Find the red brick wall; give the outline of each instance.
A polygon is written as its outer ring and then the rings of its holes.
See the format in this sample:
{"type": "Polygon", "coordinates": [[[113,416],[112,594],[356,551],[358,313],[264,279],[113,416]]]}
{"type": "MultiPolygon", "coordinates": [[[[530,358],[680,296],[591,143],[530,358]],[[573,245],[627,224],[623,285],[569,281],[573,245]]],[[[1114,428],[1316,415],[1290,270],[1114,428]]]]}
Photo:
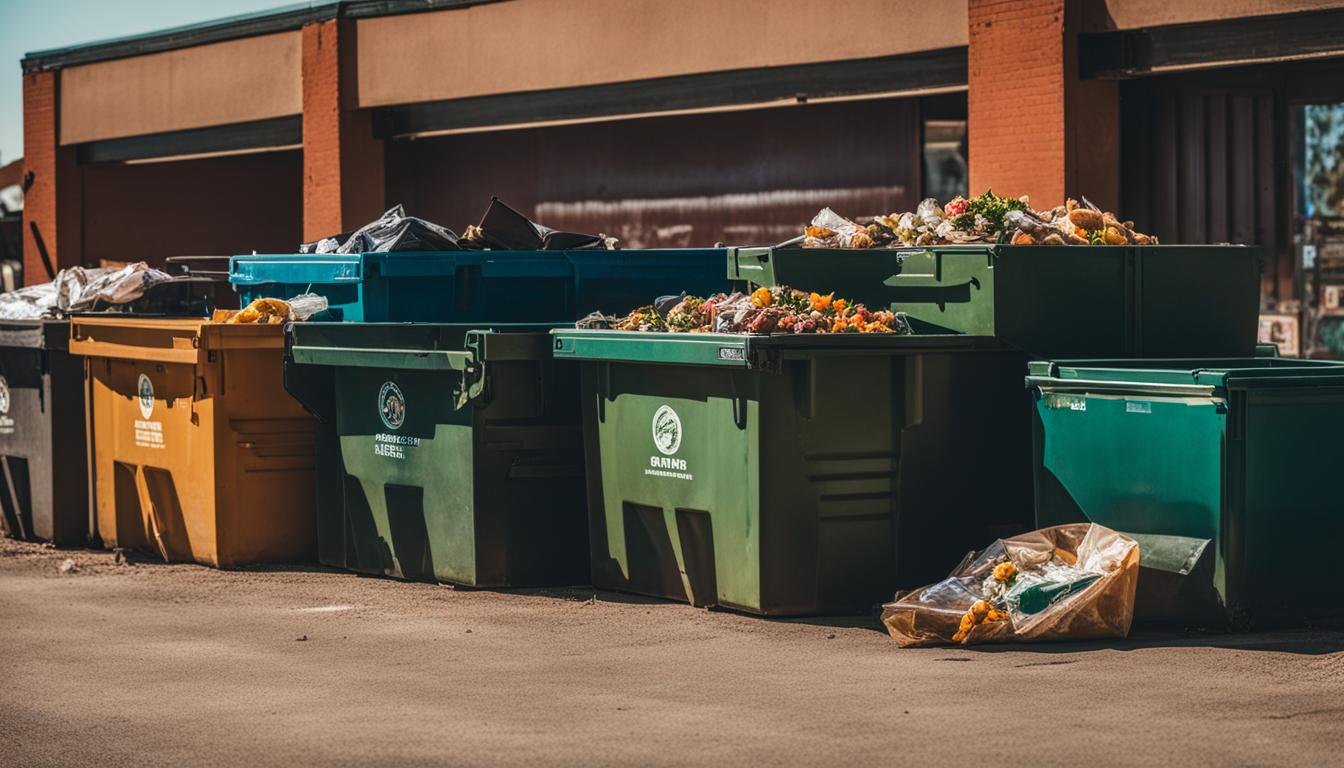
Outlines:
{"type": "Polygon", "coordinates": [[[24,171],[33,173],[33,185],[26,191],[23,239],[25,283],[29,285],[47,281],[49,277],[30,225],[34,223],[54,269],[80,263],[80,242],[79,219],[80,194],[73,148],[59,148],[57,141],[58,119],[57,113],[59,74],[53,70],[23,75],[24,135],[25,141],[24,171]]]}
{"type": "Polygon", "coordinates": [[[339,40],[337,21],[306,25],[302,31],[303,115],[303,231],[305,240],[314,240],[331,233],[341,231],[340,126],[340,105],[339,40]]]}
{"type": "Polygon", "coordinates": [[[968,0],[969,39],[968,58],[968,96],[970,192],[977,195],[989,187],[1004,195],[1029,195],[1037,206],[1055,205],[1064,198],[1066,178],[1064,36],[1064,0],[968,0]]]}
{"type": "Polygon", "coordinates": [[[302,31],[303,119],[304,158],[303,163],[303,230],[305,240],[312,240],[353,228],[376,217],[383,210],[383,144],[373,137],[370,112],[355,110],[355,25],[347,20],[332,20],[305,26],[302,31]]]}
{"type": "Polygon", "coordinates": [[[1077,78],[1077,35],[1086,3],[1061,0],[969,0],[968,96],[970,187],[973,195],[992,187],[998,194],[1028,195],[1039,208],[1057,205],[1067,196],[1086,196],[1101,207],[1113,210],[1119,205],[1119,95],[1117,82],[1100,80],[1082,81],[1077,78]]]}

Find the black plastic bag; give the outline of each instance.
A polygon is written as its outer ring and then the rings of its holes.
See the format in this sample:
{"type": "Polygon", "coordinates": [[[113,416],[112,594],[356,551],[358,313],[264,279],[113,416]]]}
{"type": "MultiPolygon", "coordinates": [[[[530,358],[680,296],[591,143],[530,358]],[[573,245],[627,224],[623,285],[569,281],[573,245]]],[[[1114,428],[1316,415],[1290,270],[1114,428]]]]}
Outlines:
{"type": "Polygon", "coordinates": [[[463,242],[464,247],[504,250],[561,250],[602,249],[607,247],[607,240],[602,236],[554,230],[535,223],[497,198],[492,196],[490,205],[476,228],[470,228],[463,242]]]}
{"type": "Polygon", "coordinates": [[[357,230],[344,242],[335,249],[335,253],[348,254],[402,251],[445,251],[460,250],[457,235],[452,231],[431,222],[415,217],[407,216],[399,203],[377,220],[357,230]]]}

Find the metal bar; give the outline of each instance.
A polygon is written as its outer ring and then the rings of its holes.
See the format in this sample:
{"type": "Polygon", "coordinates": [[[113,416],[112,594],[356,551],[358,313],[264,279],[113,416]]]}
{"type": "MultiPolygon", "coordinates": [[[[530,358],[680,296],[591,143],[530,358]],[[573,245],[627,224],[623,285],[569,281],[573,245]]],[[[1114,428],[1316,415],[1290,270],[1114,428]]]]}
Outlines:
{"type": "Polygon", "coordinates": [[[302,364],[378,368],[471,371],[475,366],[475,356],[472,352],[447,350],[384,349],[368,349],[364,348],[301,346],[291,346],[291,353],[295,362],[302,364]]]}
{"type": "Polygon", "coordinates": [[[1161,71],[1258,62],[1313,58],[1344,53],[1344,8],[1248,17],[1207,22],[1161,26],[1145,29],[1079,34],[1079,73],[1082,78],[1121,78],[1161,71]]]}
{"type": "Polygon", "coordinates": [[[302,144],[302,116],[291,116],[201,128],[95,141],[77,145],[76,154],[79,164],[113,163],[161,157],[175,157],[244,150],[288,147],[302,144]]]}
{"type": "Polygon", "coordinates": [[[1027,386],[1037,389],[1042,393],[1075,393],[1079,394],[1100,393],[1188,396],[1211,397],[1215,394],[1216,388],[1210,385],[1176,384],[1141,382],[1084,380],[1066,380],[1047,377],[1028,376],[1026,380],[1027,386]]]}
{"type": "Polygon", "coordinates": [[[905,91],[964,85],[967,81],[966,47],[954,47],[932,51],[883,57],[775,67],[765,67],[617,83],[475,97],[390,107],[378,111],[376,134],[384,138],[502,125],[512,125],[598,117],[647,114],[794,99],[802,103],[808,99],[891,91],[895,82],[905,91]]]}

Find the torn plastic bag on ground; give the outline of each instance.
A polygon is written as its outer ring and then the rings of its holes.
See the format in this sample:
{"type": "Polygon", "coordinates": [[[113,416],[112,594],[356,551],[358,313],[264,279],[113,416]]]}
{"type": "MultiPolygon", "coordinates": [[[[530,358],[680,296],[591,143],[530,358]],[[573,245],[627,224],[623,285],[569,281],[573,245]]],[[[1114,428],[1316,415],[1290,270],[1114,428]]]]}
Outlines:
{"type": "Polygon", "coordinates": [[[141,261],[118,269],[71,267],[59,271],[54,282],[27,287],[0,296],[0,317],[7,319],[32,319],[61,316],[73,312],[90,310],[102,305],[123,305],[140,298],[153,286],[173,280],[171,276],[141,261]]]}
{"type": "Polygon", "coordinates": [[[616,239],[603,235],[592,235],[554,230],[536,223],[501,201],[496,197],[492,197],[490,205],[477,227],[468,227],[462,241],[463,247],[482,249],[511,250],[554,250],[615,249],[616,239]]]}
{"type": "Polygon", "coordinates": [[[927,645],[1084,639],[1127,636],[1132,621],[1139,568],[1139,545],[1132,539],[1096,524],[1073,524],[1047,528],[999,541],[968,557],[947,579],[911,592],[884,606],[882,619],[892,637],[903,647],[927,645]]]}

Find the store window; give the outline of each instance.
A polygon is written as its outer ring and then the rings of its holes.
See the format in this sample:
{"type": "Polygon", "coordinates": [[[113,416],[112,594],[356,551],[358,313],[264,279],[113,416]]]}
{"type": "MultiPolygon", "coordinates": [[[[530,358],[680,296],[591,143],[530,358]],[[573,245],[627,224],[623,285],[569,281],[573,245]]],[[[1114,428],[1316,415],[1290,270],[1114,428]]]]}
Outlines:
{"type": "Polygon", "coordinates": [[[1304,313],[1306,352],[1311,357],[1344,358],[1344,103],[1298,105],[1294,110],[1294,185],[1299,226],[1298,251],[1302,271],[1303,293],[1307,305],[1304,313]]]}
{"type": "Polygon", "coordinates": [[[968,195],[967,124],[966,119],[926,119],[923,124],[924,197],[933,197],[944,202],[960,195],[968,195]]]}

